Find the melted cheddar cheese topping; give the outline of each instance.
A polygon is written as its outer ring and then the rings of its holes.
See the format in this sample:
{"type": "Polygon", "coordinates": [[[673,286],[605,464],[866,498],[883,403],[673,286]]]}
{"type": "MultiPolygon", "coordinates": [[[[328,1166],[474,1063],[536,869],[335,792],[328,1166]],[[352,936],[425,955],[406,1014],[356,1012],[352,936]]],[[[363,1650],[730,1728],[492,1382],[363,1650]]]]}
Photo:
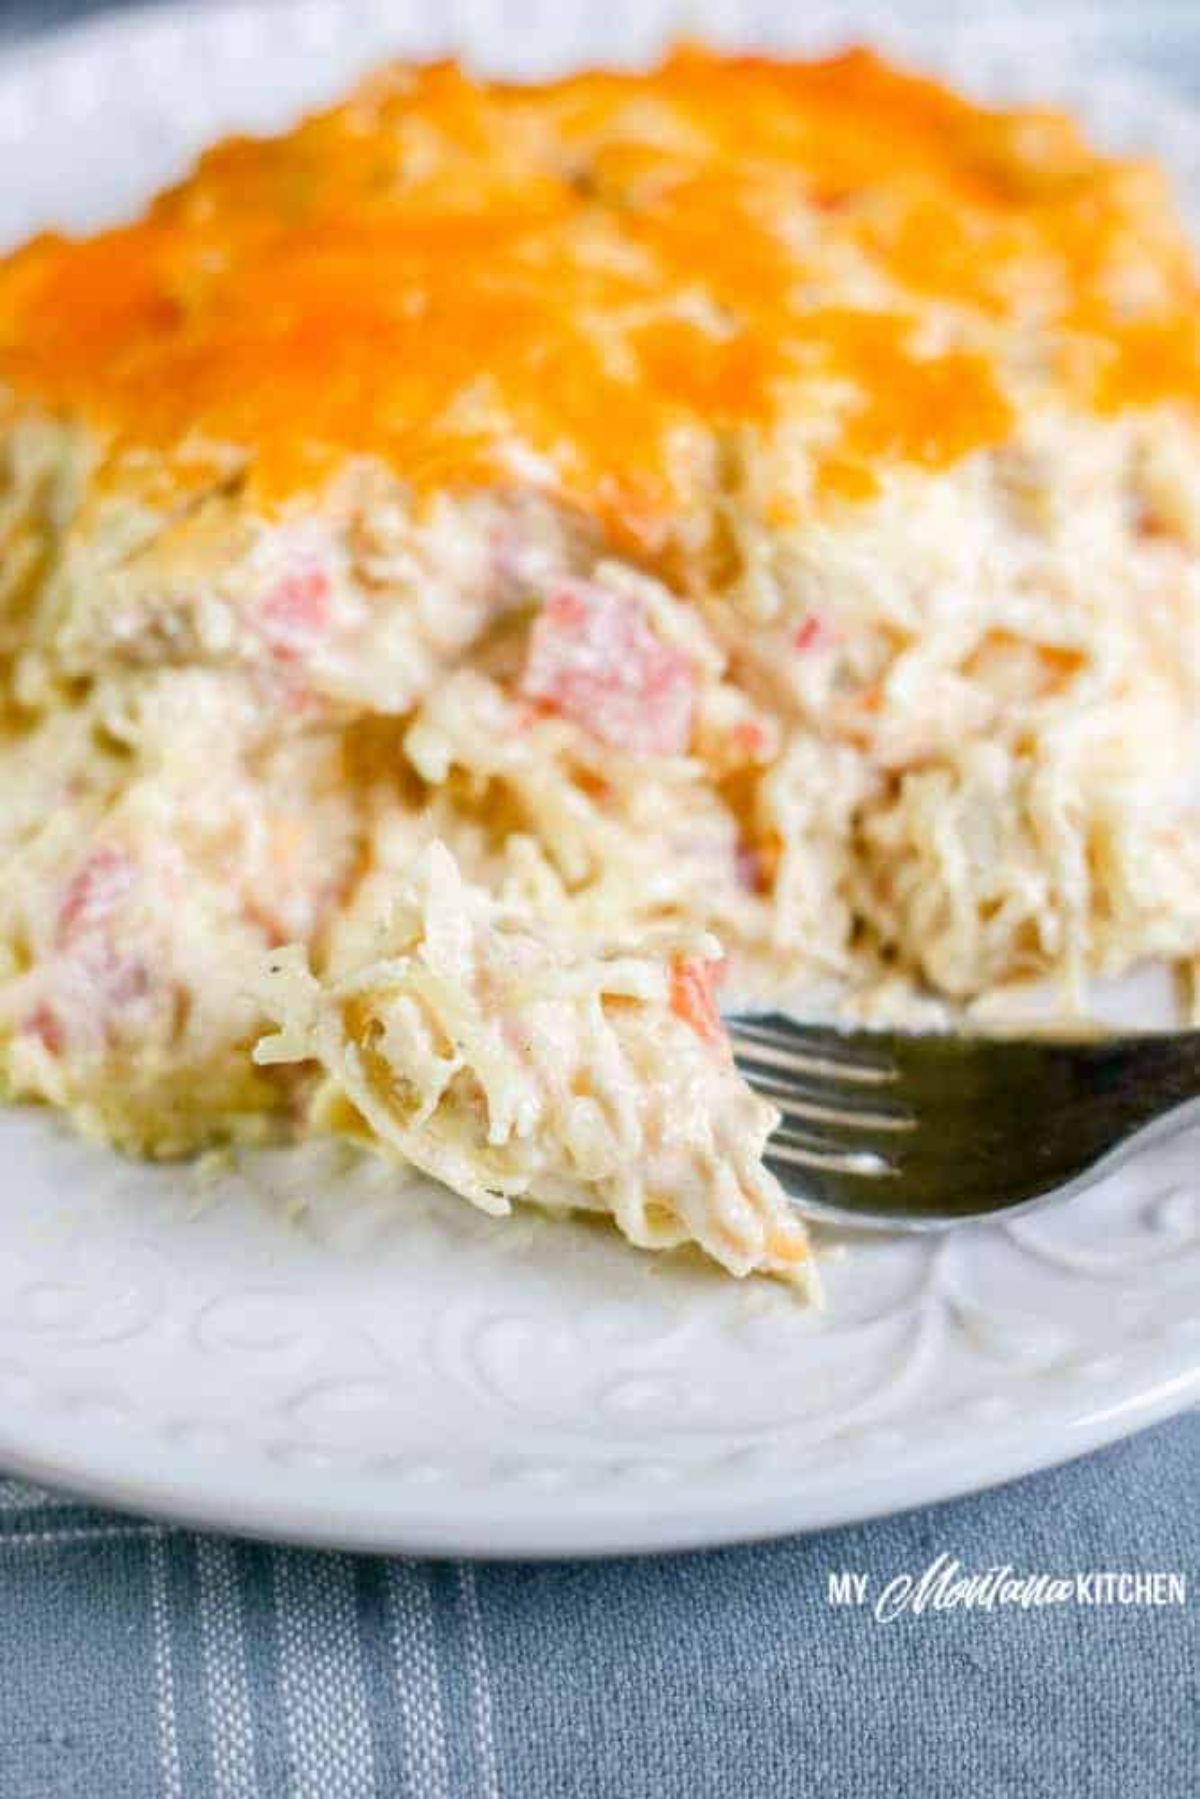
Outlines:
{"type": "Polygon", "coordinates": [[[754,446],[767,510],[870,495],[889,465],[937,468],[1005,439],[1028,396],[1106,411],[1200,396],[1194,269],[1152,168],[1098,158],[1058,114],[988,112],[862,52],[797,65],[684,50],[647,75],[593,73],[534,88],[480,83],[451,65],[384,70],[345,103],[275,140],[230,139],[135,223],[83,240],[44,235],[0,265],[0,379],[20,400],[82,416],[116,451],[149,449],[181,462],[201,443],[235,447],[264,502],[310,488],[348,455],[379,456],[416,488],[517,482],[546,488],[649,545],[754,446]]]}

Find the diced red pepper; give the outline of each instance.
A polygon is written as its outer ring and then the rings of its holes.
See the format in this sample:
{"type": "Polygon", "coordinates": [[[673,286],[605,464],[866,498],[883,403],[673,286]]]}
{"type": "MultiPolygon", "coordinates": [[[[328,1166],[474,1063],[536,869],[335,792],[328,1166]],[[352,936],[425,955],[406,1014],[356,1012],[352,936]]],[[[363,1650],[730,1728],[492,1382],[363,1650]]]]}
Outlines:
{"type": "Polygon", "coordinates": [[[37,1036],[50,1054],[60,1056],[65,1045],[65,1035],[61,1022],[51,1007],[42,1003],[22,1022],[21,1031],[25,1034],[37,1036]]]}
{"type": "Polygon", "coordinates": [[[754,894],[764,892],[767,884],[766,871],[762,854],[757,846],[743,840],[739,843],[735,856],[735,866],[739,886],[747,893],[754,894]]]}
{"type": "Polygon", "coordinates": [[[318,641],[329,629],[331,588],[327,574],[320,567],[309,567],[288,574],[267,591],[258,604],[257,615],[260,628],[274,650],[283,657],[298,655],[318,641]]]}
{"type": "Polygon", "coordinates": [[[61,950],[70,948],[81,937],[97,929],[132,888],[136,880],[136,867],[131,857],[114,847],[100,846],[87,857],[66,884],[56,919],[56,946],[61,950]]]}
{"type": "Polygon", "coordinates": [[[715,998],[715,989],[724,964],[695,957],[677,957],[672,961],[670,973],[670,1002],[673,1012],[691,1026],[707,1043],[718,1044],[725,1042],[725,1033],[715,998]]]}
{"type": "Polygon", "coordinates": [[[755,760],[762,755],[766,742],[766,733],[761,724],[753,720],[741,720],[733,728],[730,734],[731,747],[740,760],[755,760]]]}
{"type": "Polygon", "coordinates": [[[116,1011],[147,997],[151,989],[151,977],[144,961],[131,957],[111,957],[106,963],[104,971],[103,996],[107,1011],[116,1011]]]}
{"type": "Polygon", "coordinates": [[[114,916],[140,879],[138,864],[129,854],[111,845],[101,845],[88,854],[65,885],[55,923],[55,949],[87,983],[87,1016],[74,1017],[75,1001],[65,1013],[58,1007],[38,1006],[24,1028],[36,1032],[52,1053],[60,1054],[67,1040],[81,1033],[87,1039],[106,1032],[119,1013],[146,997],[152,988],[151,972],[142,956],[130,952],[114,916]]]}
{"type": "Polygon", "coordinates": [[[521,691],[586,730],[596,739],[635,756],[684,754],[690,739],[696,680],[688,658],[656,636],[638,600],[589,581],[566,582],[550,596],[533,627],[521,691]]]}
{"type": "Polygon", "coordinates": [[[794,648],[803,653],[831,648],[837,636],[832,628],[824,619],[814,614],[807,617],[795,631],[792,638],[794,648]]]}

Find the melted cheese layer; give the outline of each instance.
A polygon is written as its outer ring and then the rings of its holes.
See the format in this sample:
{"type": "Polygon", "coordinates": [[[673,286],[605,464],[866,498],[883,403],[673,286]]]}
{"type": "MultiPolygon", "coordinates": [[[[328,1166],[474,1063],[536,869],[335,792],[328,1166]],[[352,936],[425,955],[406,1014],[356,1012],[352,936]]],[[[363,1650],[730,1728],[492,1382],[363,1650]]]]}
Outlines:
{"type": "Polygon", "coordinates": [[[80,415],[105,435],[113,480],[128,449],[156,451],[185,472],[199,445],[233,446],[263,502],[308,489],[351,454],[378,456],[420,490],[467,485],[538,485],[599,518],[619,535],[652,547],[751,469],[760,506],[778,517],[877,492],[881,471],[900,463],[936,469],[1008,438],[1019,410],[1047,401],[1106,413],[1200,394],[1194,272],[1154,170],[1097,157],[1056,113],[986,111],[863,52],[797,65],[687,50],[649,74],[589,74],[533,88],[480,83],[451,65],[386,70],[346,102],[277,139],[226,141],[136,223],[81,241],[44,235],[0,266],[0,379],[20,400],[80,415]]]}

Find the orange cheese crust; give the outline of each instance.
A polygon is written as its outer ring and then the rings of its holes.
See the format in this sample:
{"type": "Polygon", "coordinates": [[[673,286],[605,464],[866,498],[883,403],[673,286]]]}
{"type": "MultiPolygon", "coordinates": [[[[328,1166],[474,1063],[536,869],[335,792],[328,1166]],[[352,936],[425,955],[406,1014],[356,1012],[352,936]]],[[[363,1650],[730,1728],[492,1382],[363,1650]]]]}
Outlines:
{"type": "Polygon", "coordinates": [[[650,74],[589,74],[534,88],[482,83],[450,65],[388,68],[344,103],[274,140],[230,139],[135,223],[82,241],[44,235],[0,265],[0,381],[20,402],[77,415],[102,434],[115,480],[134,449],[181,470],[211,446],[234,447],[253,493],[265,504],[314,486],[350,455],[378,456],[420,490],[498,484],[542,487],[650,550],[689,517],[706,516],[751,445],[756,503],[769,518],[874,493],[886,466],[940,467],[1005,439],[1030,400],[1104,412],[1200,396],[1195,274],[1155,170],[1095,156],[1056,113],[988,112],[860,51],[822,62],[785,64],[685,49],[650,74]]]}

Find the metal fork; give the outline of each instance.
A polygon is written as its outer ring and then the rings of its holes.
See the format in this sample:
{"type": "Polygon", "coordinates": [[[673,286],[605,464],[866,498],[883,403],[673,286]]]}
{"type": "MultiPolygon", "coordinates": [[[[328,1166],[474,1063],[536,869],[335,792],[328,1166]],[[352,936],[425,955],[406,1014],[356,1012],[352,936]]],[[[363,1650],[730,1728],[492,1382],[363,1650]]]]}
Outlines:
{"type": "Polygon", "coordinates": [[[900,1230],[942,1228],[1076,1189],[1129,1151],[1142,1129],[1200,1096],[1200,1032],[1119,1036],[1073,1041],[841,1030],[771,1015],[726,1019],[738,1066],[750,1084],[778,1108],[783,1119],[767,1145],[766,1161],[802,1209],[833,1222],[900,1230]]]}

